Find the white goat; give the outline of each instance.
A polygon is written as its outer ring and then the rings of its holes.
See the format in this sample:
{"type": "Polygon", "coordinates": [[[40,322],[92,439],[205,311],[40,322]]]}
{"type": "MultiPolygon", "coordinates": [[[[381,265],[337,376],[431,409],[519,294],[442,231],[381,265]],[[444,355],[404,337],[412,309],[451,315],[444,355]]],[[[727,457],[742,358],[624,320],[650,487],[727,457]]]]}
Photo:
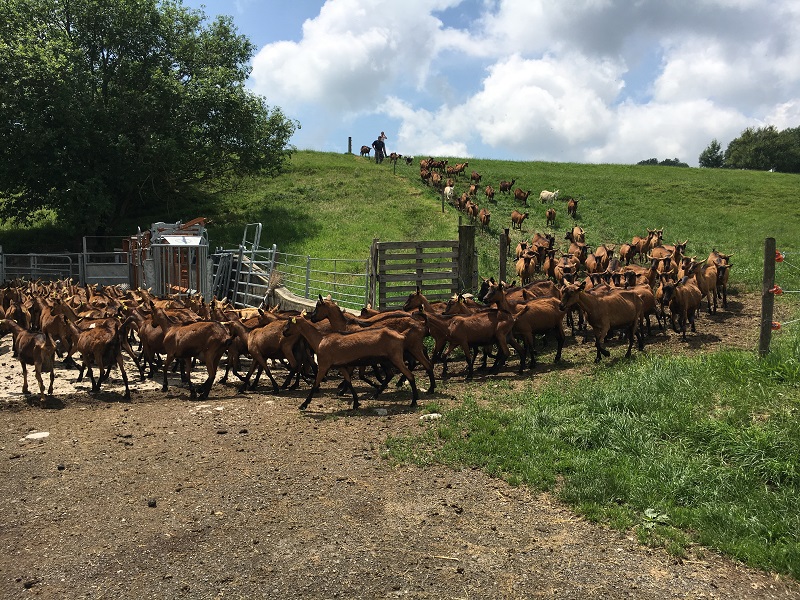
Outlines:
{"type": "Polygon", "coordinates": [[[558,199],[560,189],[553,192],[547,190],[543,190],[540,194],[540,199],[542,203],[548,202],[552,202],[558,199]]]}

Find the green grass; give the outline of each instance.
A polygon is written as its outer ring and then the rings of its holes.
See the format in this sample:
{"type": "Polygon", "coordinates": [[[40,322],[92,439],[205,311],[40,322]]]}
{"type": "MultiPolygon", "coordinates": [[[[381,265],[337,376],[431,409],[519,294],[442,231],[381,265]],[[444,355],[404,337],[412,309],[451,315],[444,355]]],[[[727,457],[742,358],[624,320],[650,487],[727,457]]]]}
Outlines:
{"type": "MultiPolygon", "coordinates": [[[[661,545],[679,556],[698,543],[715,548],[752,565],[800,577],[800,429],[798,425],[800,364],[800,323],[793,323],[797,295],[787,294],[777,301],[788,323],[774,339],[772,352],[762,360],[749,351],[723,351],[694,357],[637,355],[636,360],[592,367],[592,378],[571,379],[555,373],[537,376],[517,392],[504,382],[471,385],[462,406],[448,411],[419,437],[390,440],[389,451],[395,460],[477,466],[512,483],[550,489],[587,517],[635,532],[643,543],[661,545]]],[[[544,208],[538,201],[539,190],[550,189],[579,200],[577,224],[585,228],[589,245],[624,242],[650,228],[664,228],[666,244],[689,239],[688,254],[704,258],[712,248],[734,255],[730,286],[733,293],[761,290],[764,238],[774,237],[787,258],[778,268],[777,281],[786,291],[800,291],[800,261],[796,261],[800,223],[800,176],[775,173],[640,166],[518,162],[471,159],[467,170],[481,172],[484,184],[516,179],[515,187],[532,190],[524,232],[512,234],[515,242],[545,228],[544,208]]],[[[323,258],[366,259],[373,237],[385,241],[456,239],[459,214],[450,206],[442,213],[440,195],[420,182],[418,166],[377,164],[357,156],[304,151],[295,153],[285,173],[273,179],[249,179],[224,192],[207,188],[179,197],[167,198],[157,206],[140,206],[113,229],[117,235],[130,235],[154,222],[208,217],[211,246],[236,247],[247,223],[262,222],[261,246],[277,244],[279,251],[323,258]]],[[[59,231],[50,214],[43,214],[38,225],[25,230],[6,223],[0,230],[0,242],[7,252],[55,251],[79,249],[80,243],[59,231]]],[[[512,198],[498,193],[493,206],[480,193],[478,203],[491,209],[491,227],[477,236],[480,275],[498,274],[498,238],[516,205],[512,198]]],[[[555,232],[559,245],[572,223],[560,201],[555,232]]],[[[455,188],[460,195],[468,183],[461,178],[455,188]]],[[[445,409],[427,402],[426,410],[445,409]]]]}
{"type": "Polygon", "coordinates": [[[682,557],[695,543],[713,548],[760,568],[800,576],[800,366],[800,334],[780,337],[763,361],[746,351],[725,351],[706,356],[686,357],[645,356],[614,367],[595,367],[591,378],[571,380],[553,375],[538,383],[533,381],[517,392],[490,384],[472,387],[462,405],[449,411],[421,436],[389,440],[390,457],[423,465],[434,461],[456,466],[478,467],[513,484],[523,484],[544,490],[555,490],[559,497],[587,517],[623,529],[634,529],[642,542],[662,546],[682,557]]]}

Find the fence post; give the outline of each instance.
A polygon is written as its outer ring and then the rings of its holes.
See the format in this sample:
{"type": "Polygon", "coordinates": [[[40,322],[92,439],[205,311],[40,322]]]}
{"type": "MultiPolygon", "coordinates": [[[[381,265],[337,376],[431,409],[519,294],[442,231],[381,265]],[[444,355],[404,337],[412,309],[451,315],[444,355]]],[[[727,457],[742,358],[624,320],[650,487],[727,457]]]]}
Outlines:
{"type": "Polygon", "coordinates": [[[771,338],[773,314],[774,310],[774,294],[770,291],[775,284],[775,273],[776,243],[774,238],[766,238],[764,248],[764,268],[762,290],[762,302],[761,321],[759,345],[759,356],[763,357],[768,354],[771,338]]]}
{"type": "Polygon", "coordinates": [[[474,275],[476,269],[475,258],[475,227],[472,225],[459,225],[459,249],[458,253],[459,269],[459,280],[462,290],[473,290],[477,285],[474,275]]]}
{"type": "Polygon", "coordinates": [[[370,250],[369,281],[368,302],[373,308],[377,307],[376,302],[378,279],[378,238],[374,238],[370,250]]]}
{"type": "Polygon", "coordinates": [[[234,281],[234,284],[232,300],[233,306],[236,307],[237,305],[238,299],[239,283],[240,281],[245,249],[243,244],[239,244],[239,249],[236,270],[236,277],[234,281]]]}
{"type": "Polygon", "coordinates": [[[370,265],[371,259],[368,258],[365,262],[365,290],[364,305],[370,304],[370,269],[370,265]]]}
{"type": "Polygon", "coordinates": [[[507,257],[510,237],[509,236],[509,228],[504,228],[503,233],[500,237],[499,248],[500,255],[499,258],[499,275],[500,281],[506,281],[507,265],[507,257]]]}

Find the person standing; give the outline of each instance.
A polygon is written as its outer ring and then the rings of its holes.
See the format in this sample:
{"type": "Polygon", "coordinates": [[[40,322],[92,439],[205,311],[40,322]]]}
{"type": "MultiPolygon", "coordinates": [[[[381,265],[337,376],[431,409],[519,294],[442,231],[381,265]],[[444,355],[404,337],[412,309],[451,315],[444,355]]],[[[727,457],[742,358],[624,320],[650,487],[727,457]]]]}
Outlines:
{"type": "Polygon", "coordinates": [[[382,131],[381,134],[372,144],[373,149],[375,150],[375,159],[377,164],[382,163],[385,153],[385,144],[383,140],[385,136],[382,131]]]}

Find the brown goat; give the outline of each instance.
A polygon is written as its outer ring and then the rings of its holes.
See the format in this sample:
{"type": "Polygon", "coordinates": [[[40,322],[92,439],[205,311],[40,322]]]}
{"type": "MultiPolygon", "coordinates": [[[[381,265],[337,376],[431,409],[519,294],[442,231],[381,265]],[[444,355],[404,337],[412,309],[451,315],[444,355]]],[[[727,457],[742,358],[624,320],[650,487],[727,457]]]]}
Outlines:
{"type": "Polygon", "coordinates": [[[548,208],[546,211],[546,226],[551,226],[555,227],[556,217],[556,212],[554,208],[548,208]]]}
{"type": "Polygon", "coordinates": [[[386,327],[405,335],[405,358],[422,365],[429,377],[430,383],[428,392],[435,391],[435,379],[432,365],[426,353],[424,342],[426,334],[426,328],[421,319],[414,318],[404,311],[392,311],[380,314],[372,318],[362,319],[356,318],[343,311],[336,303],[329,298],[323,299],[320,295],[314,310],[309,316],[310,320],[314,323],[327,319],[333,331],[339,333],[350,331],[357,331],[370,327],[386,327]]]}
{"type": "Polygon", "coordinates": [[[525,191],[520,188],[516,188],[514,192],[514,200],[521,202],[527,207],[527,200],[532,190],[525,191]]]}
{"type": "Polygon", "coordinates": [[[580,226],[574,226],[571,230],[567,230],[564,240],[565,239],[576,243],[581,242],[585,242],[585,231],[580,226]]]}
{"type": "Polygon", "coordinates": [[[491,202],[495,202],[495,192],[494,188],[490,185],[487,185],[484,191],[487,201],[491,202]]]}
{"type": "Polygon", "coordinates": [[[659,327],[663,332],[664,328],[662,324],[662,316],[658,311],[656,297],[649,283],[636,283],[636,277],[634,273],[629,271],[626,275],[628,276],[623,289],[628,289],[633,291],[638,294],[642,301],[642,317],[644,322],[640,323],[640,329],[646,324],[648,335],[652,335],[651,321],[650,319],[651,315],[655,315],[659,327]]]}
{"type": "Polygon", "coordinates": [[[471,349],[496,344],[499,350],[492,369],[492,373],[497,373],[507,360],[510,354],[508,346],[510,333],[513,327],[515,317],[507,311],[492,309],[486,311],[482,311],[469,315],[457,315],[448,319],[434,314],[424,313],[427,320],[446,328],[449,347],[442,357],[445,361],[454,348],[458,347],[462,349],[467,363],[466,380],[472,379],[475,357],[471,349]]]}
{"type": "Polygon", "coordinates": [[[82,359],[82,364],[77,381],[81,381],[85,370],[90,379],[93,392],[99,392],[102,383],[107,379],[112,365],[117,364],[125,387],[125,399],[130,400],[131,396],[126,372],[122,355],[122,346],[128,343],[126,339],[128,328],[133,322],[132,318],[127,319],[124,323],[118,318],[114,317],[98,320],[85,329],[81,329],[74,323],[62,316],[72,339],[72,348],[80,354],[82,359]],[[98,368],[98,377],[95,381],[92,366],[98,368]]]}
{"type": "Polygon", "coordinates": [[[517,261],[515,265],[516,273],[517,277],[519,277],[523,285],[529,283],[535,275],[538,263],[536,254],[525,252],[517,261]]]}
{"type": "Polygon", "coordinates": [[[478,214],[478,219],[481,224],[481,227],[484,229],[488,228],[490,222],[490,218],[491,214],[486,208],[481,208],[478,214]]]}
{"type": "Polygon", "coordinates": [[[45,388],[42,377],[43,372],[51,374],[47,394],[52,395],[53,391],[54,371],[55,343],[50,335],[45,333],[27,331],[12,319],[1,319],[0,324],[0,337],[8,333],[12,333],[12,342],[17,358],[21,365],[23,376],[23,383],[22,394],[29,395],[27,365],[33,365],[36,379],[39,385],[40,393],[40,401],[44,406],[45,400],[45,388]]]}
{"type": "MultiPolygon", "coordinates": [[[[304,411],[309,405],[313,396],[320,388],[320,384],[331,368],[355,366],[366,361],[371,364],[375,359],[385,359],[405,376],[412,388],[412,406],[416,406],[419,395],[413,373],[407,367],[403,359],[405,343],[405,335],[383,327],[366,329],[350,333],[331,333],[325,336],[309,321],[303,315],[287,320],[282,333],[287,336],[298,334],[304,338],[316,355],[318,366],[317,376],[310,392],[299,408],[304,411]]],[[[353,410],[359,407],[358,397],[352,384],[348,370],[343,368],[340,371],[347,382],[353,395],[353,410]]]]}
{"type": "Polygon", "coordinates": [[[523,311],[519,306],[514,310],[508,301],[506,292],[508,288],[503,283],[491,285],[484,301],[488,305],[495,304],[498,308],[517,313],[512,331],[514,335],[520,336],[523,340],[523,352],[520,356],[519,373],[523,373],[528,353],[531,357],[531,370],[536,366],[536,358],[534,342],[534,335],[554,332],[557,340],[557,351],[553,362],[560,361],[565,338],[563,324],[565,312],[559,309],[560,298],[547,297],[535,298],[526,302],[523,306],[528,309],[523,311]]]}
{"type": "Polygon", "coordinates": [[[479,214],[480,210],[478,205],[474,202],[472,200],[468,200],[466,204],[466,212],[470,218],[470,220],[474,222],[477,218],[479,214]]]}
{"type": "Polygon", "coordinates": [[[635,256],[635,251],[634,247],[630,244],[626,243],[622,243],[619,247],[619,257],[620,261],[624,261],[626,265],[630,265],[631,261],[635,256]]]}
{"type": "Polygon", "coordinates": [[[630,342],[625,357],[630,357],[634,339],[638,339],[638,347],[640,351],[645,347],[642,333],[639,329],[639,325],[643,312],[642,300],[635,292],[624,290],[613,289],[607,293],[600,295],[585,291],[586,282],[566,285],[562,291],[562,299],[558,309],[565,311],[573,305],[578,305],[584,313],[594,333],[597,352],[595,362],[599,362],[602,355],[608,357],[610,353],[605,346],[606,337],[610,330],[618,328],[625,328],[630,342]]]}
{"type": "Polygon", "coordinates": [[[727,285],[729,277],[729,272],[731,266],[730,259],[734,254],[723,254],[712,248],[706,263],[712,263],[716,265],[718,273],[717,284],[717,297],[721,300],[723,308],[727,309],[727,285]]]}
{"type": "Polygon", "coordinates": [[[708,301],[709,314],[716,314],[717,306],[717,295],[718,269],[716,264],[708,264],[692,263],[685,275],[694,276],[696,284],[704,298],[708,301]]]}
{"type": "Polygon", "coordinates": [[[663,295],[662,303],[670,308],[672,326],[675,331],[682,334],[682,338],[686,340],[686,325],[688,320],[692,332],[696,332],[695,321],[697,313],[699,313],[703,295],[700,290],[690,276],[685,276],[682,280],[676,283],[669,280],[664,280],[661,287],[663,295]]]}
{"type": "Polygon", "coordinates": [[[573,219],[577,218],[577,214],[578,200],[573,198],[569,198],[567,205],[567,214],[573,218],[573,219]]]}
{"type": "Polygon", "coordinates": [[[300,366],[295,349],[300,336],[287,337],[282,334],[286,319],[275,317],[270,323],[261,318],[256,326],[251,326],[235,320],[231,322],[231,327],[238,339],[244,341],[248,353],[252,359],[251,367],[243,379],[238,393],[244,393],[248,388],[252,390],[256,388],[258,379],[258,374],[250,387],[250,379],[257,370],[266,373],[273,387],[273,393],[277,395],[280,389],[267,363],[267,359],[278,360],[284,360],[288,361],[290,372],[282,387],[287,387],[293,376],[297,376],[295,385],[299,384],[300,366]]]}
{"type": "Polygon", "coordinates": [[[222,323],[205,321],[183,324],[169,317],[163,309],[156,307],[151,301],[152,323],[161,328],[164,333],[163,343],[166,354],[162,389],[165,393],[168,389],[168,371],[174,360],[183,360],[186,367],[186,376],[192,399],[197,398],[203,399],[207,398],[214,381],[221,358],[233,340],[230,330],[222,323]],[[188,366],[191,359],[202,357],[207,370],[208,377],[198,390],[192,383],[188,366]]]}
{"type": "Polygon", "coordinates": [[[655,229],[648,229],[648,233],[646,237],[634,236],[630,245],[631,247],[630,254],[631,252],[631,259],[636,256],[641,262],[644,258],[649,252],[657,235],[655,229]]]}
{"type": "Polygon", "coordinates": [[[511,212],[512,229],[518,229],[521,231],[523,221],[530,215],[527,212],[523,213],[518,211],[515,209],[511,212]]]}
{"type": "Polygon", "coordinates": [[[510,193],[512,188],[516,181],[514,178],[510,181],[503,180],[499,182],[499,189],[501,193],[510,193]]]}

